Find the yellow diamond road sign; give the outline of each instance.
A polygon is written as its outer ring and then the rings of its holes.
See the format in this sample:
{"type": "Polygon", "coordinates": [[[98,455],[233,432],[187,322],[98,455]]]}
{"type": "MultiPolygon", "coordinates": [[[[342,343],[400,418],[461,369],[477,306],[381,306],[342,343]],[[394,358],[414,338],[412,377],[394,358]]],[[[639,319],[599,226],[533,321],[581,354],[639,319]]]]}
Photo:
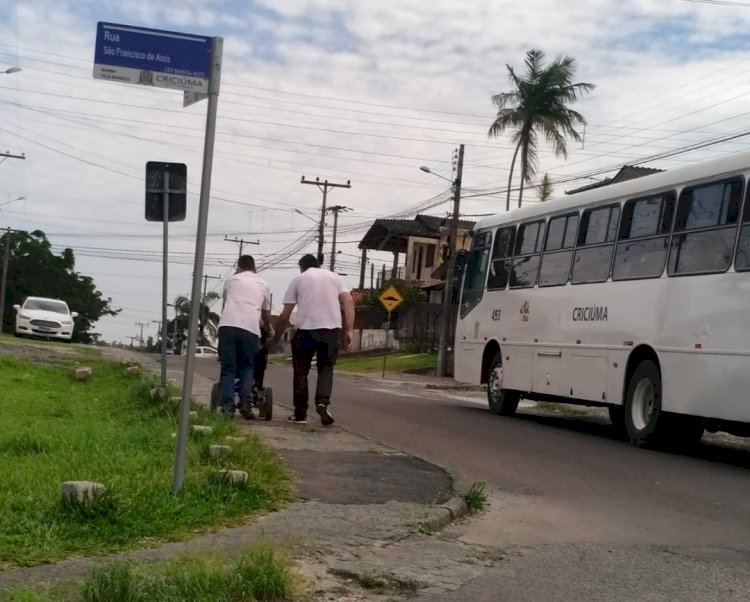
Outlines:
{"type": "Polygon", "coordinates": [[[393,311],[403,302],[403,298],[394,286],[391,286],[381,294],[379,298],[380,302],[386,310],[389,313],[393,311]]]}

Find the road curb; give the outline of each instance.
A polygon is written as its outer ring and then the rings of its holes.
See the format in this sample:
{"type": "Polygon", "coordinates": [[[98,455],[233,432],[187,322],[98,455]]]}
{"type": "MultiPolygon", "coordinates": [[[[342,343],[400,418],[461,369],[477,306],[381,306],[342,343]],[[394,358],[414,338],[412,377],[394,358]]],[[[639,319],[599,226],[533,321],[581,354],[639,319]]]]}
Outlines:
{"type": "Polygon", "coordinates": [[[440,531],[452,522],[461,518],[469,513],[468,505],[462,496],[455,496],[438,506],[433,507],[429,513],[425,518],[418,522],[418,527],[433,532],[440,531]]]}
{"type": "Polygon", "coordinates": [[[447,390],[470,391],[484,391],[486,390],[485,386],[481,385],[447,385],[428,383],[424,385],[424,389],[439,390],[447,390]]]}

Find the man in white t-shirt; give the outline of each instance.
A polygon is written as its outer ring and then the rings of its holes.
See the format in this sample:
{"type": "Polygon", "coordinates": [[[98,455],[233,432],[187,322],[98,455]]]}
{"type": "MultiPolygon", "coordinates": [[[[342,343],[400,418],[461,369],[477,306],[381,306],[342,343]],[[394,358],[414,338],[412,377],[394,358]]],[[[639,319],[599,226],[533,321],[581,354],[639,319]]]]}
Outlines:
{"type": "Polygon", "coordinates": [[[333,382],[333,370],[339,349],[348,349],[351,344],[354,319],[354,304],[349,290],[338,274],[319,268],[318,260],[309,253],[300,259],[299,266],[302,273],[292,281],[283,299],[284,308],[277,321],[275,341],[277,343],[288,323],[293,310],[297,305],[296,331],[292,341],[294,380],[293,384],[294,414],[288,418],[289,422],[303,424],[307,423],[308,397],[308,375],[315,355],[318,373],[315,397],[316,410],[325,426],[333,424],[334,420],[329,408],[333,382]]]}
{"type": "Polygon", "coordinates": [[[270,328],[270,289],[267,283],[255,273],[255,261],[251,255],[242,255],[238,261],[237,272],[225,282],[223,293],[223,308],[218,330],[219,343],[218,348],[221,365],[220,390],[220,398],[223,415],[231,418],[235,411],[235,381],[238,376],[240,380],[240,405],[242,416],[249,419],[254,417],[252,409],[255,357],[260,348],[262,329],[270,328]]]}

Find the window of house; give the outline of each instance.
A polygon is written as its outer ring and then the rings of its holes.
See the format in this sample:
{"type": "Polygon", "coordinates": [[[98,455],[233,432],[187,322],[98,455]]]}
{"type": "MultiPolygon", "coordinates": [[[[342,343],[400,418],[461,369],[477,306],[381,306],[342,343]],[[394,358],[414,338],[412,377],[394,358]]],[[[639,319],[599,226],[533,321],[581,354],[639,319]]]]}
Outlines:
{"type": "Polygon", "coordinates": [[[541,252],[545,229],[544,219],[520,225],[515,245],[515,251],[512,266],[510,281],[510,288],[527,288],[532,287],[536,284],[541,252]]]}
{"type": "Polygon", "coordinates": [[[724,272],[729,268],[733,254],[743,187],[743,181],[739,178],[683,189],[679,199],[668,259],[668,275],[673,276],[724,272]]]}
{"type": "Polygon", "coordinates": [[[663,272],[666,262],[675,204],[675,193],[669,192],[664,194],[638,199],[630,200],[624,204],[612,274],[613,280],[622,280],[659,277],[663,272]]]}
{"type": "Polygon", "coordinates": [[[613,251],[620,211],[619,203],[608,206],[584,211],[581,219],[578,237],[578,243],[574,258],[571,280],[573,284],[604,282],[609,278],[613,251]]]}
{"type": "Polygon", "coordinates": [[[568,215],[550,218],[547,228],[547,237],[544,248],[544,252],[542,256],[538,282],[540,287],[549,286],[557,286],[566,284],[568,280],[573,256],[573,248],[575,243],[579,219],[578,212],[568,215]]]}
{"type": "Polygon", "coordinates": [[[497,229],[492,250],[492,258],[490,267],[490,271],[487,282],[487,290],[494,290],[505,289],[509,280],[515,233],[515,226],[511,226],[497,229]]]}

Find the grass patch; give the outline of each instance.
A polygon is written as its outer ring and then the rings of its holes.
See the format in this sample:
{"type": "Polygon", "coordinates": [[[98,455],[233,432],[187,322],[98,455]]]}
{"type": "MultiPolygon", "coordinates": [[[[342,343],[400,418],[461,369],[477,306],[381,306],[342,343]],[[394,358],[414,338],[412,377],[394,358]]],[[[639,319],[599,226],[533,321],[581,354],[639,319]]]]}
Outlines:
{"type": "MultiPolygon", "coordinates": [[[[419,354],[397,353],[390,353],[387,358],[386,371],[400,371],[416,369],[436,368],[437,355],[423,353],[419,354]]],[[[379,356],[357,357],[340,356],[337,360],[335,370],[340,372],[364,373],[381,371],[383,366],[383,355],[379,356]]]]}
{"type": "Polygon", "coordinates": [[[464,499],[470,512],[480,511],[486,507],[488,500],[488,496],[485,488],[485,484],[480,482],[481,483],[474,483],[464,495],[464,499]]]}
{"type": "Polygon", "coordinates": [[[168,401],[151,400],[149,393],[154,384],[126,376],[121,365],[98,360],[87,362],[93,369],[93,376],[87,383],[75,382],[70,375],[70,367],[40,365],[0,355],[0,414],[3,418],[0,448],[0,567],[45,563],[76,555],[99,555],[153,545],[161,541],[184,539],[203,529],[242,523],[253,512],[275,509],[292,497],[291,477],[280,461],[257,437],[249,436],[233,443],[230,457],[213,460],[206,451],[211,443],[223,443],[227,435],[237,434],[237,427],[199,407],[200,422],[214,427],[213,435],[189,435],[186,482],[180,496],[170,494],[175,449],[176,411],[168,401]],[[59,493],[60,483],[70,480],[89,480],[103,483],[108,489],[107,496],[84,508],[61,504],[59,493]],[[220,468],[245,470],[250,477],[243,487],[231,487],[212,482],[211,473],[220,468]]]}
{"type": "Polygon", "coordinates": [[[6,602],[167,602],[242,601],[265,602],[294,600],[299,581],[293,572],[290,556],[277,550],[267,543],[261,543],[249,548],[242,554],[229,560],[224,556],[216,554],[196,554],[153,565],[138,564],[125,561],[114,562],[94,569],[88,579],[74,587],[69,586],[54,588],[18,588],[9,594],[6,602]]]}

